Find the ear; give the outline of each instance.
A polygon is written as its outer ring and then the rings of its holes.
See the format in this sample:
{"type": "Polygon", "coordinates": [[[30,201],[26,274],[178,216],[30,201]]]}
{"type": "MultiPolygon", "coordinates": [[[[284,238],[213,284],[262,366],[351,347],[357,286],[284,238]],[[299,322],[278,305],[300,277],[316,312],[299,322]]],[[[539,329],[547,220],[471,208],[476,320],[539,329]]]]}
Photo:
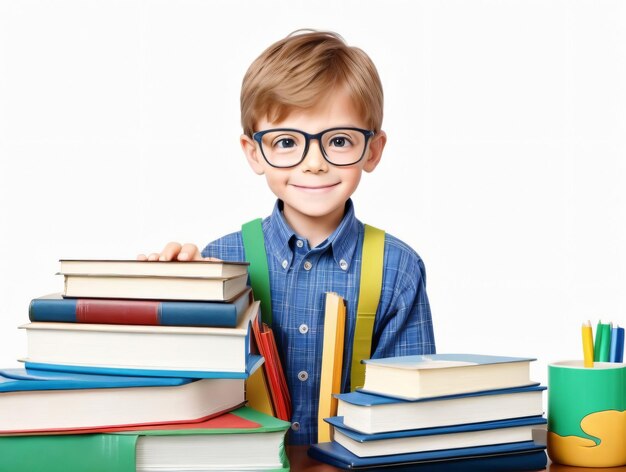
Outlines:
{"type": "Polygon", "coordinates": [[[260,175],[264,174],[263,158],[260,154],[260,152],[255,141],[248,136],[244,134],[240,138],[240,143],[243,151],[249,164],[252,169],[256,174],[260,175]]]}
{"type": "Polygon", "coordinates": [[[382,155],[387,139],[386,133],[381,130],[371,139],[369,146],[369,151],[366,157],[363,169],[367,172],[372,172],[376,168],[379,163],[381,159],[382,155]]]}

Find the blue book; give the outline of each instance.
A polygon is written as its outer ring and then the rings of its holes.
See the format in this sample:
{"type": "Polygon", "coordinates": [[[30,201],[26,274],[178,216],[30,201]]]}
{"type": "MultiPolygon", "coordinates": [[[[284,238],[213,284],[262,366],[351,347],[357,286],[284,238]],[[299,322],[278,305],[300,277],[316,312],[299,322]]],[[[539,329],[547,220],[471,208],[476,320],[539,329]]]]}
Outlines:
{"type": "Polygon", "coordinates": [[[358,391],[334,395],[338,400],[337,416],[343,416],[345,425],[355,430],[369,434],[392,431],[491,421],[521,417],[538,416],[544,413],[542,396],[545,386],[533,385],[533,386],[496,390],[483,391],[416,400],[405,400],[358,391]]]}
{"type": "Polygon", "coordinates": [[[317,460],[343,469],[354,470],[367,470],[368,472],[396,470],[422,472],[506,472],[541,470],[546,467],[547,459],[544,446],[529,441],[521,443],[418,453],[381,457],[359,458],[343,447],[335,442],[329,442],[312,445],[308,451],[309,456],[317,460]]]}
{"type": "Polygon", "coordinates": [[[532,430],[547,423],[546,419],[540,416],[442,427],[390,432],[372,434],[364,434],[346,427],[342,417],[333,417],[324,419],[334,427],[334,440],[338,443],[359,457],[379,456],[472,447],[509,443],[532,441],[532,430]]]}
{"type": "Polygon", "coordinates": [[[36,298],[31,301],[29,308],[29,321],[116,324],[141,325],[234,327],[235,327],[252,301],[251,289],[248,288],[236,298],[227,302],[176,301],[84,298],[64,298],[59,294],[53,294],[36,298]]]}
{"type": "Polygon", "coordinates": [[[153,326],[109,324],[45,322],[33,322],[19,327],[27,331],[27,355],[22,359],[30,368],[87,373],[141,376],[159,376],[201,378],[227,377],[232,378],[248,378],[253,366],[258,364],[260,357],[251,354],[252,323],[257,322],[260,304],[255,300],[248,308],[235,328],[183,326],[153,326]]]}
{"type": "Polygon", "coordinates": [[[160,386],[178,386],[190,383],[194,379],[186,378],[175,378],[123,376],[85,374],[49,371],[26,368],[9,368],[0,370],[0,392],[34,391],[45,390],[67,390],[101,388],[151,387],[160,386]]]}
{"type": "Polygon", "coordinates": [[[142,369],[107,367],[57,364],[49,363],[25,362],[25,368],[46,371],[65,372],[69,373],[90,374],[105,376],[111,375],[118,376],[156,377],[184,377],[192,379],[246,379],[259,367],[265,362],[262,356],[250,353],[247,357],[245,372],[235,371],[165,370],[155,369],[142,369]]]}
{"type": "Polygon", "coordinates": [[[244,379],[210,379],[196,380],[188,378],[160,377],[139,377],[115,375],[99,375],[12,368],[0,370],[0,434],[20,434],[55,431],[79,431],[120,426],[186,422],[196,422],[238,407],[244,402],[244,379]]]}
{"type": "Polygon", "coordinates": [[[530,379],[530,362],[536,358],[495,356],[468,354],[432,354],[370,359],[361,361],[365,364],[365,380],[362,391],[412,400],[481,391],[511,388],[537,384],[530,379]]]}

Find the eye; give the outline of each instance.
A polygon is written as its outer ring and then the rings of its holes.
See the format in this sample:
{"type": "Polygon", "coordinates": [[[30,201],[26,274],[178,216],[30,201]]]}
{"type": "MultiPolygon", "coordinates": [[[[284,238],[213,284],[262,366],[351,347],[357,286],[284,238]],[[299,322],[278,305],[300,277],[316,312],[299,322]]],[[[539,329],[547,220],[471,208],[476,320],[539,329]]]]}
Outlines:
{"type": "Polygon", "coordinates": [[[296,142],[293,138],[289,138],[285,137],[287,138],[281,138],[275,141],[273,145],[273,146],[278,148],[287,149],[292,148],[296,146],[296,142]]]}
{"type": "Polygon", "coordinates": [[[334,136],[330,138],[328,142],[328,146],[338,148],[345,148],[353,145],[353,144],[352,140],[347,136],[343,136],[339,135],[338,136],[334,136]]]}

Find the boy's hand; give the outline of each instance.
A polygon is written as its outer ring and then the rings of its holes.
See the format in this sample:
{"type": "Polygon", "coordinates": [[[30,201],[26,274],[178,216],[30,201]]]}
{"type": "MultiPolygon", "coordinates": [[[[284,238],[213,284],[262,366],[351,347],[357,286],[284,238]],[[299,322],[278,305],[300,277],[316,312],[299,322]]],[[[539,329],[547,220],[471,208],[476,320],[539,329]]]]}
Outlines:
{"type": "Polygon", "coordinates": [[[212,258],[203,258],[197,246],[189,243],[182,245],[176,242],[169,242],[160,253],[152,253],[147,256],[144,254],[140,254],[137,256],[137,260],[144,261],[181,261],[204,260],[210,260],[217,261],[220,259],[212,258]]]}

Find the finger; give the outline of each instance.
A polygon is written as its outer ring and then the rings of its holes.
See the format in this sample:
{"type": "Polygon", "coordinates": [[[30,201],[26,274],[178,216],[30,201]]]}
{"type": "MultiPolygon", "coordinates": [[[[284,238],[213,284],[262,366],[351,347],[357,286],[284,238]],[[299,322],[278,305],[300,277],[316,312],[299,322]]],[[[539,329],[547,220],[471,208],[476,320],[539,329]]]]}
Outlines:
{"type": "Polygon", "coordinates": [[[144,254],[140,254],[136,256],[136,260],[141,261],[147,261],[148,259],[148,257],[144,254]]]}
{"type": "Polygon", "coordinates": [[[157,259],[160,261],[168,261],[175,260],[180,252],[181,248],[181,244],[176,242],[169,242],[164,248],[161,252],[160,257],[157,259]]]}
{"type": "Polygon", "coordinates": [[[213,257],[205,257],[201,259],[207,261],[221,262],[223,260],[213,257]]]}
{"type": "Polygon", "coordinates": [[[200,252],[196,245],[188,243],[183,245],[178,256],[178,260],[182,261],[197,260],[202,260],[200,252]]]}
{"type": "Polygon", "coordinates": [[[147,260],[150,261],[158,261],[160,256],[160,254],[158,253],[152,253],[148,256],[147,260]]]}

